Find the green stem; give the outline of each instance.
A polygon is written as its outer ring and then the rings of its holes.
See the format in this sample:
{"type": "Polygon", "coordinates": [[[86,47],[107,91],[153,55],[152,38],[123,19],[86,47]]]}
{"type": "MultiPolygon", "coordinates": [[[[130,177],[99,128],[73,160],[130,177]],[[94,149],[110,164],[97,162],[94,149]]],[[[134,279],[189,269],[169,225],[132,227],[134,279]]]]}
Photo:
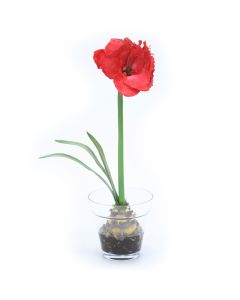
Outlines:
{"type": "Polygon", "coordinates": [[[123,141],[123,97],[118,91],[118,177],[119,197],[119,205],[125,205],[126,203],[125,199],[124,182],[124,160],[123,141]]]}

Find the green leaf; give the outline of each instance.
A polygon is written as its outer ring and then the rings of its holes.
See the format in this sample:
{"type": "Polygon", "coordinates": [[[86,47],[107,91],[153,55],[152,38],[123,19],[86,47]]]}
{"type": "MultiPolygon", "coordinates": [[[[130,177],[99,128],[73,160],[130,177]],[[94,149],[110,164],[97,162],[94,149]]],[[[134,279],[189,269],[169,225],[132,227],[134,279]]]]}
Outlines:
{"type": "Polygon", "coordinates": [[[60,143],[64,144],[75,145],[80,147],[87,151],[89,153],[96,163],[105,174],[106,175],[107,175],[105,170],[101,163],[100,162],[95,154],[90,147],[82,143],[73,141],[60,140],[56,140],[54,141],[60,143]]]}
{"type": "Polygon", "coordinates": [[[106,171],[107,175],[108,178],[112,188],[115,200],[118,202],[118,197],[113,181],[110,170],[108,166],[104,152],[102,147],[98,141],[97,141],[95,137],[88,132],[87,133],[87,134],[90,139],[93,143],[98,151],[99,154],[106,171]]]}
{"type": "Polygon", "coordinates": [[[53,157],[61,157],[69,159],[74,161],[78,163],[88,170],[92,172],[105,183],[105,184],[111,192],[114,198],[114,194],[113,191],[105,179],[95,171],[87,165],[80,160],[79,159],[67,154],[63,153],[54,153],[52,154],[51,154],[39,157],[40,159],[44,158],[53,157]]]}

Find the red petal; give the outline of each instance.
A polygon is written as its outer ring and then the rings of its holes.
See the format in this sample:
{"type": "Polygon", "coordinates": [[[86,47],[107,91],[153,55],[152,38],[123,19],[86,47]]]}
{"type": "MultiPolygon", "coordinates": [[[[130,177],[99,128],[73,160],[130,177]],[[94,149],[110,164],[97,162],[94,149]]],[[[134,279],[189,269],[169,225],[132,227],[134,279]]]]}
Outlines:
{"type": "Polygon", "coordinates": [[[125,78],[125,85],[126,83],[129,87],[143,91],[148,91],[151,86],[151,78],[149,73],[143,72],[138,74],[129,76],[125,78]]]}
{"type": "Polygon", "coordinates": [[[120,62],[118,57],[110,57],[106,56],[105,51],[101,49],[94,52],[94,60],[98,68],[102,69],[105,75],[111,79],[113,79],[117,77],[121,74],[121,69],[120,62]]]}
{"type": "Polygon", "coordinates": [[[139,92],[139,90],[132,88],[125,84],[123,79],[125,79],[123,78],[121,79],[116,79],[115,78],[114,83],[118,91],[123,95],[127,97],[134,96],[138,94],[139,92]]]}
{"type": "Polygon", "coordinates": [[[127,63],[127,65],[131,66],[131,69],[134,74],[138,73],[143,69],[145,62],[145,58],[144,51],[138,46],[136,46],[132,48],[128,56],[127,63]]]}
{"type": "Polygon", "coordinates": [[[154,59],[146,45],[143,51],[144,55],[143,57],[141,52],[133,61],[132,67],[133,73],[131,76],[126,77],[124,81],[125,83],[126,84],[132,88],[137,89],[142,91],[146,91],[149,90],[153,83],[154,62],[154,59]],[[143,61],[144,62],[144,66],[142,66],[143,61]]]}
{"type": "Polygon", "coordinates": [[[94,53],[93,58],[98,68],[101,68],[102,62],[102,60],[105,55],[104,50],[100,49],[102,50],[96,50],[94,53]]]}
{"type": "Polygon", "coordinates": [[[105,48],[105,52],[107,56],[114,56],[118,55],[121,49],[124,48],[124,50],[128,50],[129,51],[133,44],[131,40],[127,38],[123,39],[125,40],[121,39],[111,39],[109,43],[107,44],[105,48]]]}
{"type": "Polygon", "coordinates": [[[111,56],[117,55],[119,51],[123,44],[123,40],[121,39],[111,39],[109,43],[106,45],[105,50],[106,55],[111,56]]]}

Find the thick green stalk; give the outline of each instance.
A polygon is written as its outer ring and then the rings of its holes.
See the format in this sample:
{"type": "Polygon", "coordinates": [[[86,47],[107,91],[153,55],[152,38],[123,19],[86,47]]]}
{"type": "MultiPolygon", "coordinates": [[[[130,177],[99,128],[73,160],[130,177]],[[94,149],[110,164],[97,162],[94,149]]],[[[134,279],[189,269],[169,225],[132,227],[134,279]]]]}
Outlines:
{"type": "Polygon", "coordinates": [[[118,178],[119,198],[119,204],[121,205],[125,205],[126,203],[125,199],[124,182],[124,156],[123,137],[123,97],[118,91],[118,178]]]}

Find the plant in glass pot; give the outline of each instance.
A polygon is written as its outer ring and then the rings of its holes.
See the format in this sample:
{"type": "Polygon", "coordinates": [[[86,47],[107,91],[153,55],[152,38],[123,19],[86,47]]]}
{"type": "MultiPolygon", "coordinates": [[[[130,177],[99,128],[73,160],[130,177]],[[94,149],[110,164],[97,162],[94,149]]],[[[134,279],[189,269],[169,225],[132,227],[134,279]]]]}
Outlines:
{"type": "Polygon", "coordinates": [[[104,49],[96,50],[94,53],[93,58],[97,66],[108,78],[112,79],[118,92],[117,100],[118,114],[118,189],[116,189],[106,158],[103,148],[96,138],[87,131],[87,134],[94,147],[95,151],[85,144],[79,142],[62,140],[55,140],[56,142],[80,147],[86,151],[94,161],[101,172],[97,172],[79,159],[73,156],[63,153],[53,153],[39,158],[54,157],[63,157],[74,161],[93,173],[105,184],[107,188],[97,190],[89,194],[89,198],[92,209],[102,222],[99,231],[99,235],[102,248],[105,257],[113,259],[129,259],[138,257],[142,242],[143,236],[143,230],[139,220],[149,212],[152,196],[149,191],[142,189],[125,189],[124,174],[124,146],[123,107],[124,101],[123,96],[130,97],[137,95],[141,91],[148,91],[153,83],[154,63],[154,59],[146,42],[139,41],[137,44],[126,38],[124,39],[111,39],[104,49]]]}

